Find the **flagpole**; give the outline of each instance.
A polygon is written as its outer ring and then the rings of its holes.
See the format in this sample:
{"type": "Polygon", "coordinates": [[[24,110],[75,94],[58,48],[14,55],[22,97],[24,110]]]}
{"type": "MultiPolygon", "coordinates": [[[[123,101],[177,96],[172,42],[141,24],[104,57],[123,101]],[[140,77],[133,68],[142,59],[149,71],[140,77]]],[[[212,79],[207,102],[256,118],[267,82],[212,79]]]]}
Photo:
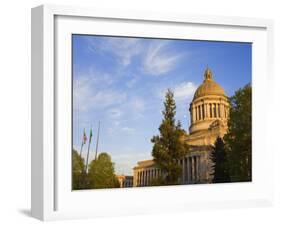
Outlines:
{"type": "Polygon", "coordinates": [[[88,166],[89,154],[90,147],[92,136],[92,129],[91,127],[89,140],[88,149],[87,156],[85,169],[85,173],[87,173],[88,166]]]}
{"type": "Polygon", "coordinates": [[[81,146],[80,153],[80,157],[82,157],[82,153],[84,144],[86,144],[87,139],[85,131],[85,129],[84,127],[83,133],[81,146]]]}
{"type": "Polygon", "coordinates": [[[82,141],[81,146],[80,153],[80,157],[82,157],[82,150],[84,141],[82,141]]]}
{"type": "Polygon", "coordinates": [[[95,161],[97,158],[97,154],[99,141],[99,137],[100,127],[100,122],[99,120],[98,130],[97,137],[96,148],[95,157],[95,161]]]}

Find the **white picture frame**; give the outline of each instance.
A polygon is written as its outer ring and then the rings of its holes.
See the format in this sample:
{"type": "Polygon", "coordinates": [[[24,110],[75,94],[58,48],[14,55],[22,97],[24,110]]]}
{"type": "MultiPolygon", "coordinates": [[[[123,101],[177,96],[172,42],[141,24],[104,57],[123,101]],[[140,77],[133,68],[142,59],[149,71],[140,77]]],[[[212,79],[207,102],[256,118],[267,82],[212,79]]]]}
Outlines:
{"type": "Polygon", "coordinates": [[[31,209],[32,216],[42,220],[49,220],[138,214],[182,211],[199,209],[260,206],[271,205],[273,201],[273,179],[269,176],[273,169],[272,162],[273,150],[270,149],[265,135],[267,131],[266,120],[271,102],[265,101],[271,92],[271,86],[273,55],[273,24],[271,20],[247,18],[172,14],[146,12],[116,11],[66,6],[44,5],[32,9],[32,187],[32,194],[31,209]],[[188,185],[189,190],[184,186],[177,186],[125,189],[114,189],[90,191],[72,191],[67,175],[71,173],[70,166],[70,151],[66,148],[69,144],[71,125],[62,119],[71,117],[69,102],[64,100],[69,98],[69,86],[63,83],[70,84],[71,75],[69,65],[71,49],[69,49],[69,34],[76,33],[114,34],[132,36],[146,36],[174,38],[198,39],[226,41],[250,41],[254,44],[253,57],[253,182],[245,184],[241,183],[213,185],[188,185]],[[106,206],[104,200],[111,203],[110,207],[106,206]],[[183,32],[188,27],[190,32],[183,32]],[[66,160],[62,162],[64,155],[66,160]]]}

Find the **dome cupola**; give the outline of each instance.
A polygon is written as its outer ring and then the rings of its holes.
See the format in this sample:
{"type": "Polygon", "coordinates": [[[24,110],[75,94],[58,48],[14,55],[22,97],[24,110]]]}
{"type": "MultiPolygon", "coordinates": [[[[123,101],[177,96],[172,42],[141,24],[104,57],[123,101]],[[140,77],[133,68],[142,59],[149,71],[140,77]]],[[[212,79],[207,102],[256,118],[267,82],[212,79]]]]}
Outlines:
{"type": "Polygon", "coordinates": [[[195,92],[194,96],[189,108],[191,119],[190,133],[193,133],[209,129],[213,122],[219,120],[222,124],[226,124],[229,112],[229,105],[228,98],[225,93],[224,89],[217,83],[213,79],[213,74],[211,70],[207,67],[204,73],[204,79],[203,83],[199,86],[195,92]]]}
{"type": "Polygon", "coordinates": [[[194,95],[193,100],[194,100],[201,97],[209,95],[220,95],[225,96],[225,93],[222,87],[213,80],[213,76],[212,72],[208,67],[205,71],[204,76],[204,80],[202,84],[198,87],[194,95]]]}

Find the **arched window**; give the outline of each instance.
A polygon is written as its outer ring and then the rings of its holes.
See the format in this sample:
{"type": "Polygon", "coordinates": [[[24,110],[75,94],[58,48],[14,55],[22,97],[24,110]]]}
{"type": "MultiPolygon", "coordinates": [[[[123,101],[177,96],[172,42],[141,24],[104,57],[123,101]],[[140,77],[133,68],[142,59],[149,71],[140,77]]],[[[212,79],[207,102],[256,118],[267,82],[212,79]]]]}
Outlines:
{"type": "Polygon", "coordinates": [[[210,110],[209,109],[210,114],[210,118],[212,118],[212,104],[209,104],[210,110]]]}
{"type": "Polygon", "coordinates": [[[205,112],[204,105],[203,103],[201,107],[202,109],[202,116],[204,120],[205,117],[205,112]]]}
{"type": "Polygon", "coordinates": [[[199,114],[199,120],[201,120],[201,109],[199,104],[198,108],[199,114]]]}
{"type": "Polygon", "coordinates": [[[220,110],[220,104],[218,104],[218,117],[220,118],[221,117],[220,110]]]}

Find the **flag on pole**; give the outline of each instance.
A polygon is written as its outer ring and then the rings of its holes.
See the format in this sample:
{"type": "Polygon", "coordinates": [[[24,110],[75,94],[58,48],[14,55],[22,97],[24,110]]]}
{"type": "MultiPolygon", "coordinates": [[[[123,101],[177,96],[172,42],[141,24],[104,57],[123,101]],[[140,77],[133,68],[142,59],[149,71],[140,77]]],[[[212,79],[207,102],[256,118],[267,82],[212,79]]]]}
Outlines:
{"type": "Polygon", "coordinates": [[[90,134],[89,142],[91,142],[92,136],[93,136],[92,132],[92,128],[91,127],[90,134]]]}
{"type": "Polygon", "coordinates": [[[85,145],[87,141],[87,136],[84,128],[83,137],[83,144],[85,145]]]}
{"type": "Polygon", "coordinates": [[[88,145],[88,149],[86,161],[85,166],[85,173],[87,173],[88,166],[89,162],[88,163],[89,159],[89,155],[91,140],[93,135],[92,132],[92,127],[90,130],[89,142],[88,145]]]}

